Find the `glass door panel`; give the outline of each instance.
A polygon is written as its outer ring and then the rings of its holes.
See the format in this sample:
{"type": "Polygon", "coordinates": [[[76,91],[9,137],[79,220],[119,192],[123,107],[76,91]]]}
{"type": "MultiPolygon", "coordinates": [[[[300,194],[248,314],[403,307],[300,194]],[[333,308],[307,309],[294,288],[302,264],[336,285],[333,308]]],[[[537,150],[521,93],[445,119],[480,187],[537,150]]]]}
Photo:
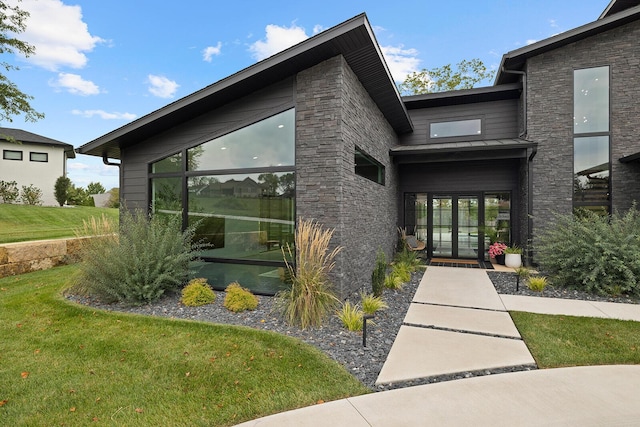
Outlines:
{"type": "Polygon", "coordinates": [[[452,239],[453,223],[453,198],[450,196],[434,196],[432,200],[433,232],[433,257],[453,257],[453,243],[452,239]]]}
{"type": "Polygon", "coordinates": [[[477,258],[478,254],[478,234],[479,230],[478,213],[478,196],[459,196],[457,199],[457,221],[454,228],[457,232],[457,258],[477,258]]]}

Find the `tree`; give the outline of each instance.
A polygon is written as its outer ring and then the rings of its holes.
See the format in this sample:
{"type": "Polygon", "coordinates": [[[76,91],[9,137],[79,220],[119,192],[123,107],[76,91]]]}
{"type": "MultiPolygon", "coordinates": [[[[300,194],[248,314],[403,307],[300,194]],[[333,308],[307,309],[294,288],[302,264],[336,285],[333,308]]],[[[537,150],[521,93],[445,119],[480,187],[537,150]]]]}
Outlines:
{"type": "Polygon", "coordinates": [[[87,193],[90,195],[99,194],[103,194],[107,191],[106,190],[102,184],[98,182],[92,182],[88,184],[87,189],[87,193]]]}
{"type": "Polygon", "coordinates": [[[71,181],[68,177],[64,176],[60,176],[56,181],[54,185],[54,195],[56,200],[61,207],[67,201],[70,187],[72,186],[71,181]]]}
{"type": "Polygon", "coordinates": [[[416,95],[430,93],[473,88],[474,85],[482,81],[492,79],[495,73],[494,69],[489,71],[481,60],[476,58],[468,61],[464,59],[456,65],[455,71],[450,64],[438,68],[434,68],[430,70],[424,69],[418,72],[414,72],[408,75],[404,82],[399,85],[399,89],[403,95],[416,95]]]}
{"type": "MultiPolygon", "coordinates": [[[[31,56],[35,51],[35,47],[12,36],[24,32],[26,28],[26,21],[29,16],[28,12],[20,9],[18,6],[13,6],[7,5],[4,1],[0,1],[0,53],[19,53],[27,57],[31,56]]],[[[26,121],[34,122],[44,117],[44,114],[38,112],[33,109],[29,102],[33,97],[21,92],[16,85],[7,78],[4,74],[0,73],[0,121],[12,121],[12,117],[24,113],[26,121]]],[[[20,70],[17,66],[10,64],[5,61],[1,61],[0,65],[5,71],[20,70]]]]}

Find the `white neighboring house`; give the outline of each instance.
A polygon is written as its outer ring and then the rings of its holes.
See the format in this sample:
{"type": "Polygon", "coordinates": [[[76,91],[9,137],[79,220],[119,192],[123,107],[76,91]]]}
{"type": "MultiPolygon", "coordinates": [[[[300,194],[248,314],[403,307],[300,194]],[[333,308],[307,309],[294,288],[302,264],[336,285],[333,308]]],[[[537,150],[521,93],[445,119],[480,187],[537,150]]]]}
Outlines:
{"type": "Polygon", "coordinates": [[[57,179],[61,176],[66,176],[67,170],[67,159],[75,157],[75,151],[72,145],[39,135],[18,129],[0,127],[0,151],[2,155],[0,159],[0,181],[16,181],[19,191],[24,186],[34,185],[42,191],[42,199],[43,205],[58,205],[54,193],[54,186],[57,179]],[[7,137],[13,138],[16,142],[10,141],[7,137]]]}

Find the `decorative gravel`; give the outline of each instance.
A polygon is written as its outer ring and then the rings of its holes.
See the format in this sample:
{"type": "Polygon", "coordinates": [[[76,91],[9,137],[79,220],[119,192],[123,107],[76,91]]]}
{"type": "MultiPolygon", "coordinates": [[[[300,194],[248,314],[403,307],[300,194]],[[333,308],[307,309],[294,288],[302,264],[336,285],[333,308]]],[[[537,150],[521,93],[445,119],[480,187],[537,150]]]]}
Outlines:
{"type": "MultiPolygon", "coordinates": [[[[271,331],[298,338],[320,349],[343,366],[366,386],[375,391],[380,391],[418,385],[486,375],[535,369],[535,366],[525,365],[497,369],[463,372],[417,379],[399,383],[375,385],[376,381],[406,314],[423,274],[420,272],[413,275],[410,283],[404,285],[403,290],[393,290],[385,289],[384,298],[389,308],[377,313],[372,323],[368,321],[367,330],[366,348],[363,344],[363,332],[351,332],[344,328],[336,315],[330,316],[322,327],[304,330],[286,325],[273,310],[273,297],[259,296],[259,305],[256,310],[234,313],[223,307],[224,292],[216,292],[216,301],[212,304],[199,307],[186,307],[179,303],[180,294],[169,295],[152,304],[136,307],[119,304],[104,304],[99,301],[75,295],[67,295],[70,300],[99,309],[180,319],[185,319],[243,326],[271,331]]],[[[521,284],[517,293],[515,273],[487,271],[498,293],[557,298],[565,298],[615,302],[636,303],[640,302],[627,298],[604,298],[573,290],[556,289],[550,285],[541,293],[531,291],[521,284]]],[[[355,292],[349,299],[353,302],[359,302],[359,292],[355,292]]]]}

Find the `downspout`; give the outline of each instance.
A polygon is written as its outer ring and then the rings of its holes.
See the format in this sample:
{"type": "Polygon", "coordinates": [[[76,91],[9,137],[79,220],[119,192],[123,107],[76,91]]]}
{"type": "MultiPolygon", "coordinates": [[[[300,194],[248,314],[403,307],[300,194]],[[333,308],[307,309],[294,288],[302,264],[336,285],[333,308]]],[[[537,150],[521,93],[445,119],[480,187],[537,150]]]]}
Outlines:
{"type": "Polygon", "coordinates": [[[121,164],[119,163],[110,162],[106,153],[104,153],[102,157],[103,161],[104,164],[110,166],[115,166],[120,167],[121,164]]]}

